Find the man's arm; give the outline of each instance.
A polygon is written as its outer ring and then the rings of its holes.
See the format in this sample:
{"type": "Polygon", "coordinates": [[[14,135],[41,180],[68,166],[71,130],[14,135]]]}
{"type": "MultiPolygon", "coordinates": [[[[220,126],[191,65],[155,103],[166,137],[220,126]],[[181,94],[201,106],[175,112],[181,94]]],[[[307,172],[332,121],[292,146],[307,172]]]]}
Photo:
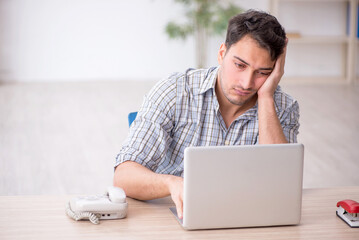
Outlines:
{"type": "Polygon", "coordinates": [[[274,100],[274,93],[284,73],[284,69],[286,53],[286,46],[283,53],[278,58],[275,64],[275,66],[272,72],[265,82],[257,92],[258,96],[258,112],[259,134],[259,144],[267,144],[288,143],[279,120],[275,109],[274,100]]]}
{"type": "Polygon", "coordinates": [[[283,132],[283,130],[279,120],[275,109],[273,96],[270,98],[258,98],[258,111],[259,133],[259,144],[271,144],[288,143],[288,142],[283,132]]]}
{"type": "Polygon", "coordinates": [[[183,178],[171,175],[162,174],[158,174],[153,172],[145,167],[135,162],[131,161],[127,161],[116,167],[114,178],[114,185],[123,189],[128,197],[129,197],[141,200],[147,200],[169,196],[170,195],[176,206],[178,217],[182,219],[183,206],[183,202],[182,198],[183,194],[183,178]]]}
{"type": "Polygon", "coordinates": [[[183,178],[170,175],[156,173],[156,170],[161,167],[162,161],[166,156],[167,150],[172,141],[171,132],[174,125],[173,120],[177,94],[177,74],[158,82],[145,97],[142,105],[137,115],[136,120],[132,123],[129,134],[120,151],[116,158],[116,169],[114,175],[114,185],[123,188],[127,196],[141,200],[147,200],[164,197],[170,195],[176,206],[179,216],[182,216],[182,202],[183,178]]]}

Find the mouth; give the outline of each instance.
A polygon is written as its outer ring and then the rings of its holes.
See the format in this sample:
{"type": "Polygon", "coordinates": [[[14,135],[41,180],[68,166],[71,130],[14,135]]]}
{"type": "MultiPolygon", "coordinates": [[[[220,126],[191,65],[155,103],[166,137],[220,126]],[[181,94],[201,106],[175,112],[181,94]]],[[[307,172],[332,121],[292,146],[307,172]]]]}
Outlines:
{"type": "Polygon", "coordinates": [[[234,89],[234,90],[237,95],[244,96],[248,96],[252,94],[252,91],[246,91],[241,89],[235,88],[234,89]]]}

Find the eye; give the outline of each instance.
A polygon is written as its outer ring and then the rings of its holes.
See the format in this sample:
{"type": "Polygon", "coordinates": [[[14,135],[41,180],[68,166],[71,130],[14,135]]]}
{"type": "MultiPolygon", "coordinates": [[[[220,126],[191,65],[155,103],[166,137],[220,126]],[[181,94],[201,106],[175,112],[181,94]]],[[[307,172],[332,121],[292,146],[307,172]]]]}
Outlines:
{"type": "Polygon", "coordinates": [[[258,71],[257,74],[264,76],[269,76],[271,72],[264,72],[258,71]]]}
{"type": "Polygon", "coordinates": [[[235,63],[236,67],[240,69],[244,69],[246,66],[247,65],[235,63]]]}

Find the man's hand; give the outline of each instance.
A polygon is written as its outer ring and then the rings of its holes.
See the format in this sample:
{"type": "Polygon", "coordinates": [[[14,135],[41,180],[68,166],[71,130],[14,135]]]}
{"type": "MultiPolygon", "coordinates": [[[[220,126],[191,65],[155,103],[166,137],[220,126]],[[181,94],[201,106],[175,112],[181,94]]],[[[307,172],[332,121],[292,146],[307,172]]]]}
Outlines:
{"type": "Polygon", "coordinates": [[[273,97],[275,91],[284,73],[284,69],[285,63],[286,54],[288,39],[286,39],[286,45],[284,49],[282,54],[280,55],[276,61],[273,71],[260,88],[257,93],[258,94],[258,98],[273,97]]]}
{"type": "Polygon", "coordinates": [[[181,177],[172,176],[174,177],[170,178],[169,183],[168,185],[171,196],[172,199],[176,206],[177,211],[177,215],[179,219],[182,219],[183,217],[183,178],[181,177]]]}

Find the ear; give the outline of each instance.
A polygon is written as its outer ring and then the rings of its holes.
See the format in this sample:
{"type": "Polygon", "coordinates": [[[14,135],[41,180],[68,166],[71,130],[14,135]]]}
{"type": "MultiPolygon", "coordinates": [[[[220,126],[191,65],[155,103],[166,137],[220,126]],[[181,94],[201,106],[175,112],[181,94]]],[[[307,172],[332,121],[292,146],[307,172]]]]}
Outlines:
{"type": "Polygon", "coordinates": [[[222,63],[227,50],[226,47],[227,46],[223,43],[222,43],[219,50],[218,55],[218,62],[220,66],[222,63]]]}

